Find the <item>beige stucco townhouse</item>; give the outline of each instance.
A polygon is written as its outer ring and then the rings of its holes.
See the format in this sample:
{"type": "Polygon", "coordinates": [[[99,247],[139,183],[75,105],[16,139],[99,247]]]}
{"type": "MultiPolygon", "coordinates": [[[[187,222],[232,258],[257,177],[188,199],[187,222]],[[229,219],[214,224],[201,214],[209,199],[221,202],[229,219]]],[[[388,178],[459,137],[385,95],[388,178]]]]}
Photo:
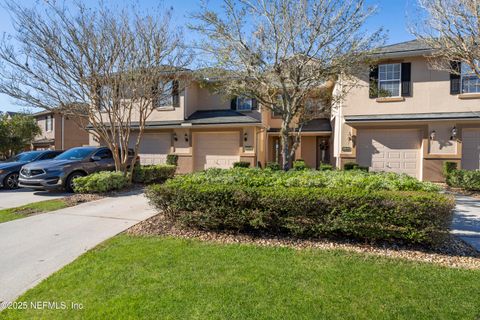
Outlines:
{"type": "Polygon", "coordinates": [[[66,116],[59,112],[50,111],[46,110],[32,114],[41,130],[41,133],[37,135],[31,145],[31,149],[36,150],[43,150],[47,149],[56,150],[65,150],[74,147],[84,146],[89,144],[89,134],[70,116],[66,116]]]}
{"type": "MultiPolygon", "coordinates": [[[[147,122],[139,153],[141,163],[145,165],[152,164],[165,163],[168,154],[178,154],[178,173],[184,173],[211,168],[231,168],[234,162],[243,161],[249,162],[253,166],[262,166],[271,161],[279,161],[280,156],[279,130],[281,122],[279,118],[267,111],[262,109],[254,99],[239,97],[226,97],[213,93],[208,87],[197,81],[191,81],[180,93],[173,90],[180,86],[172,85],[172,96],[169,102],[157,106],[147,122]]],[[[331,157],[330,146],[331,128],[330,119],[320,116],[303,126],[301,146],[297,149],[296,158],[303,158],[310,167],[317,167],[322,162],[330,162],[331,157]]],[[[91,134],[90,145],[98,144],[91,134]]],[[[133,129],[139,124],[132,122],[133,129]]]]}
{"type": "Polygon", "coordinates": [[[466,66],[456,63],[461,76],[433,69],[426,58],[432,51],[418,40],[382,47],[377,56],[378,64],[366,67],[364,73],[358,76],[358,85],[350,90],[345,99],[335,110],[333,115],[335,131],[334,136],[334,161],[339,168],[348,162],[355,162],[372,170],[405,173],[423,180],[443,181],[442,164],[446,161],[454,161],[462,168],[471,170],[480,169],[480,80],[466,66]]]}

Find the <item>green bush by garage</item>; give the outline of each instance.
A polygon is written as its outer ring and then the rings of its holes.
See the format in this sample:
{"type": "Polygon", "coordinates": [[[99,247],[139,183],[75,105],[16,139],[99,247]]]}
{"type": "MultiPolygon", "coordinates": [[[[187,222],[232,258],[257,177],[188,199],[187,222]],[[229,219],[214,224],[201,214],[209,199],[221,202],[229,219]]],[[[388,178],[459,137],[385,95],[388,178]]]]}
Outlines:
{"type": "Polygon", "coordinates": [[[469,191],[480,191],[480,170],[462,170],[458,169],[458,163],[446,161],[443,166],[443,172],[445,176],[447,184],[452,187],[456,188],[460,188],[469,191]]]}
{"type": "Polygon", "coordinates": [[[138,183],[150,184],[153,183],[162,183],[171,178],[175,175],[176,165],[168,164],[159,164],[157,165],[149,165],[135,166],[133,173],[133,182],[138,183]]]}
{"type": "Polygon", "coordinates": [[[128,186],[129,185],[129,181],[128,177],[121,172],[104,171],[81,177],[74,179],[74,191],[77,193],[103,193],[111,191],[120,190],[128,186]]]}
{"type": "MultiPolygon", "coordinates": [[[[165,213],[166,217],[185,226],[209,230],[231,230],[243,232],[257,231],[306,237],[344,237],[368,240],[401,241],[411,243],[432,243],[443,238],[448,232],[454,202],[452,198],[435,192],[419,191],[392,191],[377,185],[377,190],[356,187],[351,185],[332,188],[302,185],[302,180],[280,179],[288,173],[268,170],[271,180],[267,181],[265,176],[250,183],[246,181],[232,179],[236,171],[253,175],[258,172],[251,169],[223,171],[223,180],[209,176],[212,172],[182,176],[168,181],[163,185],[155,185],[148,188],[147,195],[153,204],[165,213]]],[[[296,171],[295,178],[309,177],[308,171],[296,171]]],[[[331,172],[333,177],[342,173],[330,171],[320,171],[324,173],[331,172]]],[[[358,175],[367,173],[358,170],[358,175]]]]}

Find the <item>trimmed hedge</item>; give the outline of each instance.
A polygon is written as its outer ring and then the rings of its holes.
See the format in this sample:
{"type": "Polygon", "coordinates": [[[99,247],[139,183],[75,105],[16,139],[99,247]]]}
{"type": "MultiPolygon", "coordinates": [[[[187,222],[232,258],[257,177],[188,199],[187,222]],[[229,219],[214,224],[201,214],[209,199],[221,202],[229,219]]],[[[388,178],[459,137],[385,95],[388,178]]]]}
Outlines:
{"type": "Polygon", "coordinates": [[[96,173],[74,179],[74,191],[77,193],[102,193],[116,190],[120,190],[126,187],[129,183],[129,179],[121,172],[104,171],[96,173]]]}
{"type": "Polygon", "coordinates": [[[162,183],[169,179],[174,177],[176,170],[176,165],[167,165],[160,164],[158,165],[153,165],[135,166],[133,173],[133,181],[137,183],[143,183],[147,184],[156,183],[162,183]]]}
{"type": "Polygon", "coordinates": [[[321,171],[330,171],[334,170],[333,166],[329,164],[322,164],[324,163],[320,164],[319,169],[321,171]]]}
{"type": "Polygon", "coordinates": [[[455,162],[453,162],[447,161],[443,163],[443,173],[445,177],[447,177],[449,173],[450,173],[458,168],[458,164],[455,162]]]}
{"type": "Polygon", "coordinates": [[[269,186],[255,187],[228,183],[193,183],[187,179],[175,178],[162,185],[153,185],[148,188],[146,194],[152,204],[164,212],[167,218],[187,226],[209,230],[262,231],[279,234],[289,234],[302,237],[337,236],[369,240],[399,240],[410,243],[431,243],[442,238],[448,231],[454,202],[452,198],[434,192],[414,192],[370,191],[354,188],[339,188],[335,189],[323,188],[269,186]]]}
{"type": "Polygon", "coordinates": [[[354,170],[359,170],[368,172],[369,171],[368,167],[363,167],[359,165],[356,163],[347,163],[344,165],[344,169],[345,171],[354,170]]]}
{"type": "Polygon", "coordinates": [[[265,169],[273,170],[274,171],[278,171],[282,170],[282,169],[279,163],[275,162],[268,162],[265,167],[265,169]]]}
{"type": "Polygon", "coordinates": [[[236,184],[248,186],[308,187],[325,188],[346,188],[353,187],[370,191],[381,190],[404,191],[432,191],[436,192],[442,189],[436,185],[428,182],[422,182],[410,176],[391,173],[374,172],[370,173],[358,170],[345,171],[335,170],[318,171],[320,170],[286,171],[263,170],[255,168],[236,168],[228,170],[213,169],[177,177],[176,179],[195,184],[221,183],[230,184],[236,184]]]}
{"type": "Polygon", "coordinates": [[[304,160],[300,159],[293,161],[293,169],[299,171],[300,171],[308,169],[308,167],[305,162],[304,160]]]}
{"type": "Polygon", "coordinates": [[[447,174],[446,181],[447,184],[452,187],[461,188],[468,191],[480,191],[480,170],[471,171],[473,170],[452,170],[447,174]]]}
{"type": "Polygon", "coordinates": [[[234,162],[233,164],[233,168],[249,168],[250,166],[250,162],[242,161],[238,161],[240,162],[234,162]]]}
{"type": "Polygon", "coordinates": [[[166,164],[168,165],[172,165],[177,166],[178,162],[178,155],[174,154],[168,154],[166,160],[166,164]]]}

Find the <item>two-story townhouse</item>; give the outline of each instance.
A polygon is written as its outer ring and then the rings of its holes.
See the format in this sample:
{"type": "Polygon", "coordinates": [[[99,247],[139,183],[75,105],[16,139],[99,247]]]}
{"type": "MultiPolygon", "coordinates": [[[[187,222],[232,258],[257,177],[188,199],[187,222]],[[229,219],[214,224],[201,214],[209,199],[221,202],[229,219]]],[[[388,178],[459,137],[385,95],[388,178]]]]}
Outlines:
{"type": "Polygon", "coordinates": [[[420,41],[414,40],[381,48],[375,57],[378,64],[366,67],[363,74],[359,75],[357,84],[350,90],[343,101],[335,110],[334,118],[335,136],[334,155],[337,167],[341,167],[348,162],[355,162],[374,171],[405,173],[423,180],[436,181],[443,181],[442,166],[445,161],[456,161],[459,167],[472,170],[480,168],[480,80],[465,66],[455,63],[462,75],[451,74],[432,68],[428,57],[432,51],[420,41]]]}
{"type": "Polygon", "coordinates": [[[61,113],[52,111],[43,111],[32,114],[41,130],[41,133],[35,137],[31,147],[34,150],[43,150],[47,149],[56,150],[65,150],[74,147],[84,146],[89,144],[89,136],[88,132],[81,128],[78,123],[69,116],[62,115],[61,113]]]}
{"type": "MultiPolygon", "coordinates": [[[[192,81],[182,90],[174,90],[179,87],[172,82],[172,97],[168,103],[158,104],[146,123],[145,130],[139,152],[141,164],[150,164],[165,163],[168,154],[176,154],[178,158],[178,173],[184,173],[211,168],[231,168],[234,162],[243,161],[249,162],[252,167],[258,165],[264,166],[269,161],[279,161],[280,157],[279,130],[281,121],[270,112],[262,109],[254,99],[242,97],[226,97],[213,93],[205,83],[210,80],[192,81]]],[[[329,149],[331,132],[330,119],[313,119],[302,128],[302,141],[296,153],[296,158],[303,158],[310,167],[317,167],[320,162],[329,162],[331,157],[329,149]]],[[[90,145],[100,144],[90,135],[90,145]]],[[[134,130],[132,136],[132,148],[135,140],[134,130]]],[[[133,130],[139,124],[132,122],[133,130]]]]}

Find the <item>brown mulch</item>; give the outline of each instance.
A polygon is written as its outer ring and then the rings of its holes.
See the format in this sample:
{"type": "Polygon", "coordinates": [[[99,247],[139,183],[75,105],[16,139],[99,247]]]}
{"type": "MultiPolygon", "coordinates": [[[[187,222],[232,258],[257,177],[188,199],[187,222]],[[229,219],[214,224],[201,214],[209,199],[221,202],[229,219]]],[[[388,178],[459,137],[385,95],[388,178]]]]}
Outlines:
{"type": "Polygon", "coordinates": [[[452,193],[457,194],[474,197],[475,198],[480,199],[480,191],[470,191],[460,188],[456,188],[448,186],[446,183],[434,183],[436,184],[446,191],[448,193],[452,193]]]}
{"type": "Polygon", "coordinates": [[[92,201],[98,200],[103,198],[103,196],[96,194],[74,194],[64,198],[64,199],[66,203],[69,207],[78,205],[79,204],[92,201]]]}
{"type": "Polygon", "coordinates": [[[154,235],[171,236],[183,238],[196,239],[209,242],[225,244],[238,243],[252,244],[262,246],[271,246],[288,247],[298,249],[339,249],[359,253],[364,253],[383,257],[398,258],[416,261],[433,263],[448,267],[470,269],[480,269],[480,253],[457,237],[451,236],[440,246],[429,248],[388,243],[374,244],[367,244],[352,240],[312,239],[302,239],[291,237],[264,235],[243,234],[230,232],[214,232],[180,227],[166,220],[162,214],[158,214],[128,229],[126,234],[137,235],[154,235]]]}

